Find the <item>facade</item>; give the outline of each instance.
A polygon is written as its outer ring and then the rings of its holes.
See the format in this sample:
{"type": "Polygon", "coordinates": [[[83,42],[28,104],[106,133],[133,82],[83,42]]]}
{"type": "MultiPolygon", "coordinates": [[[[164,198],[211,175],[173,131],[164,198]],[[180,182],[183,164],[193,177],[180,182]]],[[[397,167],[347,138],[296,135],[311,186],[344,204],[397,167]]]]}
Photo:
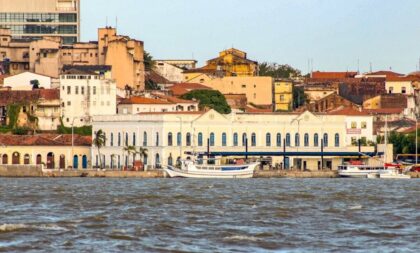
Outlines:
{"type": "Polygon", "coordinates": [[[80,40],[80,0],[38,0],[34,1],[20,0],[0,0],[0,28],[10,28],[13,38],[24,39],[39,39],[46,36],[58,37],[62,40],[63,44],[72,44],[80,40]]]}
{"type": "MultiPolygon", "coordinates": [[[[353,145],[347,130],[348,122],[359,121],[358,116],[331,115],[323,114],[317,115],[307,112],[301,114],[287,113],[280,114],[274,113],[234,113],[227,115],[222,115],[213,110],[205,112],[189,112],[145,113],[138,115],[126,115],[100,116],[94,117],[93,126],[93,131],[103,130],[107,138],[107,144],[101,150],[106,167],[119,168],[123,166],[132,164],[132,157],[123,152],[123,148],[129,145],[146,148],[149,154],[143,159],[147,168],[151,168],[174,164],[178,157],[185,158],[189,155],[184,152],[206,153],[207,149],[207,142],[211,153],[231,152],[227,156],[233,158],[242,155],[235,155],[236,152],[245,152],[245,140],[248,139],[248,152],[253,152],[256,158],[264,157],[272,159],[272,163],[288,168],[316,170],[321,169],[321,159],[320,155],[322,145],[325,152],[353,152],[357,154],[358,147],[353,145]],[[259,152],[283,152],[283,151],[296,153],[287,157],[275,155],[258,155],[259,152]]],[[[366,128],[360,129],[363,136],[370,141],[374,140],[372,128],[372,116],[362,116],[359,120],[366,123],[366,128]]],[[[339,155],[324,156],[324,167],[335,169],[342,163],[344,157],[339,155]]],[[[99,162],[98,152],[93,148],[92,153],[94,167],[99,162]]],[[[362,147],[362,152],[373,152],[374,147],[362,147]]]]}
{"type": "Polygon", "coordinates": [[[112,75],[116,82],[118,88],[123,89],[128,86],[135,90],[143,91],[145,87],[144,48],[143,42],[124,36],[118,35],[115,28],[107,27],[98,29],[98,41],[94,42],[83,43],[79,42],[72,45],[63,45],[59,37],[43,37],[43,39],[32,41],[24,41],[13,39],[9,29],[0,29],[0,74],[4,74],[15,75],[27,71],[56,78],[61,74],[65,65],[82,65],[86,66],[107,65],[112,66],[112,75]]]}
{"type": "Polygon", "coordinates": [[[292,110],[293,106],[293,83],[291,80],[283,79],[276,79],[274,82],[274,110],[277,111],[288,111],[292,110]]]}
{"type": "Polygon", "coordinates": [[[339,110],[340,110],[347,107],[354,109],[352,110],[357,110],[361,109],[361,106],[354,103],[346,99],[335,93],[330,93],[329,95],[325,96],[320,99],[316,100],[310,100],[310,102],[304,105],[297,109],[297,111],[302,111],[300,112],[307,110],[315,113],[328,112],[339,110]]]}
{"type": "Polygon", "coordinates": [[[202,84],[216,90],[220,91],[223,94],[245,94],[247,98],[248,102],[257,105],[273,105],[273,77],[251,76],[245,76],[239,77],[231,77],[215,78],[202,84]]]}
{"type": "Polygon", "coordinates": [[[52,82],[51,77],[37,74],[29,72],[23,72],[23,73],[8,77],[4,79],[4,82],[3,87],[10,87],[11,90],[32,90],[33,88],[33,84],[32,86],[31,81],[36,80],[39,82],[39,88],[47,89],[51,89],[52,87],[52,82]]]}
{"type": "Polygon", "coordinates": [[[131,97],[123,100],[118,104],[118,108],[117,110],[118,114],[135,114],[151,112],[165,112],[188,111],[198,111],[198,102],[167,97],[168,96],[159,96],[159,95],[155,98],[141,97],[131,97]]]}
{"type": "Polygon", "coordinates": [[[404,77],[391,77],[387,78],[386,83],[386,89],[387,93],[392,94],[396,94],[394,93],[400,94],[413,95],[415,92],[416,87],[420,87],[420,77],[414,76],[408,76],[404,77]]]}
{"type": "Polygon", "coordinates": [[[194,69],[196,66],[197,61],[193,60],[155,60],[155,71],[156,71],[162,76],[168,80],[172,82],[179,83],[184,81],[184,77],[183,72],[186,70],[190,69],[194,69]]]}
{"type": "Polygon", "coordinates": [[[213,76],[221,77],[228,76],[245,76],[249,77],[258,75],[258,62],[247,59],[247,53],[234,48],[231,48],[220,52],[218,57],[207,61],[206,65],[200,68],[185,70],[184,73],[184,81],[189,82],[198,75],[203,74],[207,74],[213,76]]]}
{"type": "Polygon", "coordinates": [[[98,72],[82,70],[75,68],[77,69],[70,69],[60,76],[60,94],[62,109],[62,116],[64,125],[68,127],[90,125],[92,116],[97,115],[112,115],[116,113],[116,101],[117,97],[116,92],[116,85],[115,80],[111,79],[108,72],[98,72]]]}
{"type": "Polygon", "coordinates": [[[72,146],[72,135],[45,134],[39,135],[25,135],[21,136],[13,135],[0,135],[0,143],[3,143],[0,147],[0,165],[43,165],[49,169],[66,169],[70,168],[79,169],[86,169],[91,167],[91,156],[90,158],[92,139],[89,137],[74,135],[73,141],[74,145],[72,146]]]}
{"type": "Polygon", "coordinates": [[[56,130],[60,123],[60,93],[58,89],[37,89],[39,90],[21,91],[0,91],[0,124],[4,126],[7,125],[12,128],[21,127],[29,128],[35,130],[45,130],[47,131],[56,130]]]}

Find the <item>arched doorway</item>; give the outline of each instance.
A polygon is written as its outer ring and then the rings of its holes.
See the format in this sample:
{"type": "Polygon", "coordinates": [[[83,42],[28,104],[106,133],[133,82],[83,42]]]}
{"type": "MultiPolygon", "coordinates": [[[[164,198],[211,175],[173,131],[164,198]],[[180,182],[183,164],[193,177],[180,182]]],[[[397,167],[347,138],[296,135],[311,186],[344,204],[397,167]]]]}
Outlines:
{"type": "Polygon", "coordinates": [[[82,167],[83,169],[87,169],[88,165],[88,162],[87,157],[88,156],[84,155],[82,157],[82,167]]]}
{"type": "Polygon", "coordinates": [[[73,169],[78,169],[79,165],[78,163],[79,163],[78,159],[78,155],[74,155],[73,158],[73,169]]]}
{"type": "Polygon", "coordinates": [[[2,157],[2,164],[7,165],[8,163],[8,155],[6,154],[5,153],[2,157]]]}
{"type": "Polygon", "coordinates": [[[171,166],[173,165],[173,161],[172,154],[170,154],[170,156],[168,158],[168,165],[171,166]]]}
{"type": "Polygon", "coordinates": [[[25,165],[29,165],[30,163],[30,155],[29,154],[25,154],[24,157],[24,163],[25,165]]]}
{"type": "Polygon", "coordinates": [[[63,155],[60,155],[60,158],[59,165],[61,169],[65,169],[65,155],[61,154],[63,155]]]}
{"type": "Polygon", "coordinates": [[[55,168],[54,157],[54,153],[51,152],[47,154],[47,168],[49,169],[53,169],[55,168]]]}
{"type": "Polygon", "coordinates": [[[20,153],[16,152],[14,152],[12,156],[12,164],[15,165],[19,165],[20,163],[20,153]]]}
{"type": "Polygon", "coordinates": [[[36,158],[36,165],[41,165],[42,163],[42,157],[39,153],[36,158]]]}
{"type": "Polygon", "coordinates": [[[157,153],[155,156],[155,168],[160,168],[160,163],[161,165],[160,159],[160,155],[157,153]]]}

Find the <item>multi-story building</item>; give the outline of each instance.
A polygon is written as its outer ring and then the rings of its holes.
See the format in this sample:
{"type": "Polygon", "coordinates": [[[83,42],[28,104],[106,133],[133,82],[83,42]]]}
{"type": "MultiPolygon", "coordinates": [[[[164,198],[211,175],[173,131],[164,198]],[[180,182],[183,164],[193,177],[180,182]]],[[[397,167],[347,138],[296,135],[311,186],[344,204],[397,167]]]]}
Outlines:
{"type": "MultiPolygon", "coordinates": [[[[273,165],[277,164],[285,168],[317,170],[321,167],[335,169],[346,158],[359,156],[358,149],[352,142],[352,137],[365,137],[367,141],[374,141],[372,126],[373,122],[372,117],[367,115],[317,114],[306,112],[300,114],[290,113],[232,113],[228,115],[222,115],[213,110],[205,112],[178,112],[144,113],[136,115],[123,115],[101,116],[94,117],[93,126],[93,131],[103,130],[107,139],[106,145],[101,150],[102,158],[106,167],[119,168],[125,165],[132,164],[132,157],[127,155],[123,148],[129,145],[137,148],[142,147],[148,149],[148,154],[144,159],[144,163],[149,167],[172,164],[180,157],[185,158],[190,155],[186,151],[198,154],[205,154],[209,148],[211,154],[230,158],[239,157],[243,158],[247,149],[249,157],[271,159],[273,165]]],[[[99,165],[99,159],[97,151],[92,149],[93,165],[99,165]]],[[[374,147],[363,146],[362,153],[374,153],[374,147]]]]}
{"type": "Polygon", "coordinates": [[[177,82],[175,83],[183,82],[184,80],[184,75],[183,73],[185,70],[194,69],[196,66],[197,61],[193,60],[155,60],[155,68],[156,72],[168,80],[172,82],[177,82]]]}
{"type": "Polygon", "coordinates": [[[93,68],[90,70],[86,70],[85,66],[73,66],[60,76],[60,95],[61,101],[63,122],[65,126],[79,126],[90,125],[92,116],[97,115],[112,115],[116,114],[116,85],[115,80],[111,79],[110,74],[111,68],[108,66],[97,66],[99,70],[97,71],[93,68]],[[107,68],[108,68],[108,71],[102,71],[107,68]]]}
{"type": "Polygon", "coordinates": [[[274,110],[277,111],[288,111],[292,110],[293,106],[293,81],[286,79],[275,79],[274,84],[274,95],[273,93],[274,101],[274,110]]]}
{"type": "Polygon", "coordinates": [[[62,39],[63,44],[72,44],[80,40],[80,0],[38,0],[34,1],[22,0],[0,0],[0,27],[10,29],[14,39],[40,39],[45,36],[50,36],[62,39]]]}
{"type": "Polygon", "coordinates": [[[132,39],[126,36],[117,35],[116,28],[107,27],[98,29],[98,42],[93,42],[83,43],[79,42],[72,45],[63,45],[59,37],[45,37],[42,39],[29,42],[29,41],[14,40],[9,29],[0,29],[0,74],[6,74],[13,75],[28,71],[56,78],[60,75],[65,65],[83,65],[87,66],[106,65],[112,66],[112,75],[116,82],[118,88],[123,89],[128,86],[135,90],[144,90],[145,83],[144,52],[144,46],[142,41],[132,39]]]}

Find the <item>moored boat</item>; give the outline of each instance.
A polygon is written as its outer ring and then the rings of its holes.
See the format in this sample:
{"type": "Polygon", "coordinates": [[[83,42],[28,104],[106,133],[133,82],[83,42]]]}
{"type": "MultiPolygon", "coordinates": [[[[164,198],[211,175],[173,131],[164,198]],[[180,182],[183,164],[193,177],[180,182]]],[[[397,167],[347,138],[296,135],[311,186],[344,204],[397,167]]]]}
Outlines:
{"type": "Polygon", "coordinates": [[[346,165],[342,165],[338,167],[338,173],[340,177],[346,177],[363,178],[367,178],[369,174],[375,175],[379,175],[385,173],[387,173],[387,170],[385,166],[377,166],[363,165],[353,164],[350,164],[346,165]]]}
{"type": "Polygon", "coordinates": [[[384,179],[410,179],[411,177],[410,175],[404,174],[403,174],[401,170],[395,169],[390,169],[386,171],[388,172],[379,175],[379,178],[384,179]]]}
{"type": "Polygon", "coordinates": [[[255,168],[260,164],[258,163],[254,163],[238,165],[210,165],[212,164],[199,165],[194,162],[190,160],[181,161],[181,168],[177,168],[172,166],[168,166],[164,169],[170,177],[198,178],[253,178],[255,168]]]}

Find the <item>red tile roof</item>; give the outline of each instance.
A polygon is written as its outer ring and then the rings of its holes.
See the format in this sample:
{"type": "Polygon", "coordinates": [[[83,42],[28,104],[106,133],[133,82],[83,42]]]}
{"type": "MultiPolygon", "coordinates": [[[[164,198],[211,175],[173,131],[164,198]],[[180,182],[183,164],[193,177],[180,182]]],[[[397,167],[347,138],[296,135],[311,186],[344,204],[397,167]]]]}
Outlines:
{"type": "Polygon", "coordinates": [[[391,71],[378,71],[374,72],[368,73],[366,75],[383,76],[390,77],[394,77],[403,76],[403,74],[398,73],[391,71]]]}
{"type": "Polygon", "coordinates": [[[42,99],[49,100],[55,100],[60,99],[60,91],[57,89],[36,89],[38,90],[24,91],[18,91],[6,90],[0,91],[0,105],[7,105],[12,103],[21,102],[37,101],[42,99]]]}
{"type": "Polygon", "coordinates": [[[195,83],[181,83],[177,84],[172,85],[174,86],[169,87],[169,90],[172,92],[173,96],[181,96],[187,93],[192,90],[211,90],[211,88],[201,84],[195,83]]]}
{"type": "Polygon", "coordinates": [[[370,114],[401,114],[404,110],[406,108],[383,108],[381,109],[364,109],[363,111],[370,114]]]}
{"type": "MultiPolygon", "coordinates": [[[[28,135],[8,135],[2,134],[4,135],[0,135],[0,145],[11,146],[72,146],[72,139],[71,135],[50,134],[28,135]]],[[[92,146],[92,136],[86,136],[74,135],[74,146],[92,146]]]]}
{"type": "Polygon", "coordinates": [[[386,81],[393,81],[397,82],[410,81],[420,81],[420,76],[400,76],[402,77],[396,76],[389,76],[391,77],[387,77],[386,81]]]}
{"type": "Polygon", "coordinates": [[[165,100],[153,98],[139,97],[129,97],[131,98],[124,99],[119,103],[122,104],[172,104],[174,103],[165,100]]]}
{"type": "Polygon", "coordinates": [[[329,112],[327,113],[330,115],[338,115],[355,116],[369,116],[369,114],[365,112],[356,110],[352,108],[348,107],[346,108],[345,108],[329,112]]]}
{"type": "Polygon", "coordinates": [[[141,115],[183,115],[181,114],[190,115],[201,115],[205,113],[205,111],[178,111],[174,112],[142,112],[138,114],[141,115]]]}
{"type": "Polygon", "coordinates": [[[177,97],[164,95],[163,94],[153,93],[153,95],[158,97],[164,100],[171,102],[171,103],[182,104],[184,103],[185,104],[197,103],[198,105],[198,102],[196,101],[181,99],[177,97]]]}
{"type": "Polygon", "coordinates": [[[315,71],[317,72],[312,72],[312,76],[310,77],[317,79],[331,79],[348,78],[353,78],[359,73],[355,72],[325,72],[315,71]]]}

